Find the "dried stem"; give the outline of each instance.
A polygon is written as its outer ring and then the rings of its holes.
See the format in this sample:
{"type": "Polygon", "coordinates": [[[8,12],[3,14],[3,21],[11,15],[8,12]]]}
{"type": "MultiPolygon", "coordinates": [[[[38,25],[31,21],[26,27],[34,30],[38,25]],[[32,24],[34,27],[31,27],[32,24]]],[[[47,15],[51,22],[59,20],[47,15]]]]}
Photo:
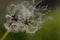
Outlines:
{"type": "Polygon", "coordinates": [[[7,36],[9,34],[10,30],[7,30],[4,34],[0,40],[4,40],[7,36]]]}

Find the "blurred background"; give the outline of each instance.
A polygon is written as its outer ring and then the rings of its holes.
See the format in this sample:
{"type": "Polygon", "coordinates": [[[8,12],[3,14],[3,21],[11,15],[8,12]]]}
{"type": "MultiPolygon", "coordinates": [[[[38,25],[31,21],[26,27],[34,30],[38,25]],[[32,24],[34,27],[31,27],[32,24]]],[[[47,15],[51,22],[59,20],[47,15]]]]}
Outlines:
{"type": "MultiPolygon", "coordinates": [[[[49,5],[48,9],[51,9],[51,13],[50,11],[48,15],[52,17],[53,19],[54,20],[49,20],[45,22],[40,30],[39,30],[34,34],[29,34],[25,32],[13,33],[9,33],[9,34],[6,38],[5,40],[60,40],[60,4],[59,6],[60,2],[59,4],[60,0],[43,0],[41,3],[36,6],[36,8],[40,8],[37,6],[42,6],[40,7],[47,5],[48,4],[49,5]]],[[[7,13],[6,8],[11,4],[19,4],[24,1],[32,1],[30,0],[0,0],[0,39],[2,37],[6,30],[4,27],[4,22],[6,21],[5,18],[5,14],[7,13]]],[[[37,1],[38,0],[36,0],[36,1],[37,1]]]]}

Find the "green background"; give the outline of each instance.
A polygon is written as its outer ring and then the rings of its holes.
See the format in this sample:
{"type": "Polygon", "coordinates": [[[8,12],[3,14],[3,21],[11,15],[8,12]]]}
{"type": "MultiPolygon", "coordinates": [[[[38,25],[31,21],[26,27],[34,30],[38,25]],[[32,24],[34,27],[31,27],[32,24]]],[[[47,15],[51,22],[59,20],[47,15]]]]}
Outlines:
{"type": "MultiPolygon", "coordinates": [[[[34,34],[29,34],[24,32],[14,33],[9,33],[9,35],[4,39],[7,40],[60,40],[60,7],[58,6],[54,8],[49,14],[49,16],[50,16],[54,19],[46,21],[43,25],[41,29],[39,30],[34,34]]],[[[2,37],[6,30],[4,27],[4,25],[3,25],[5,21],[5,14],[7,13],[6,8],[9,4],[14,3],[14,4],[19,3],[21,2],[18,0],[19,1],[13,0],[0,0],[0,39],[2,37]]]]}

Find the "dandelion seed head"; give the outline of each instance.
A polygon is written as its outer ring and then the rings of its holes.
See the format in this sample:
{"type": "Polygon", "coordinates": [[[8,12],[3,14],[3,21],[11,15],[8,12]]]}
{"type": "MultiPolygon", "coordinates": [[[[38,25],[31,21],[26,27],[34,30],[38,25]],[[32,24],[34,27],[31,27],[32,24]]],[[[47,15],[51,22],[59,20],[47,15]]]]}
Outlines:
{"type": "MultiPolygon", "coordinates": [[[[12,4],[9,7],[7,7],[7,12],[8,12],[8,14],[6,14],[6,18],[8,22],[5,23],[4,25],[7,30],[11,30],[11,32],[14,32],[15,33],[15,32],[19,32],[20,31],[20,32],[23,32],[26,31],[26,33],[35,33],[37,30],[40,29],[41,27],[40,25],[43,23],[42,18],[43,15],[41,14],[41,12],[37,12],[35,11],[35,7],[27,2],[24,2],[20,4],[15,5],[15,4],[12,4]],[[11,20],[12,19],[12,15],[16,14],[18,18],[18,20],[15,25],[9,26],[10,22],[14,22],[11,20]],[[39,17],[37,17],[36,15],[39,15],[39,17]],[[14,7],[12,8],[12,7],[14,7]],[[35,15],[35,14],[37,14],[35,15]]],[[[37,10],[37,9],[36,10],[37,10]]],[[[45,9],[44,9],[45,10],[45,9]]]]}

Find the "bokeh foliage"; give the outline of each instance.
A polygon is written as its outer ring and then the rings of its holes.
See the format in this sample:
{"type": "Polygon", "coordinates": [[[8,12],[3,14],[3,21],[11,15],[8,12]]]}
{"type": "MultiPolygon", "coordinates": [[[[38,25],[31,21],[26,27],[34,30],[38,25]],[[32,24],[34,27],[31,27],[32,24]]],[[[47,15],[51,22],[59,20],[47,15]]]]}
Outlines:
{"type": "MultiPolygon", "coordinates": [[[[30,34],[23,32],[13,33],[9,33],[9,34],[6,38],[5,40],[60,40],[60,7],[56,7],[56,8],[52,10],[49,14],[49,16],[50,16],[54,19],[46,21],[43,25],[41,29],[39,30],[34,34],[30,34]]],[[[0,39],[2,37],[6,30],[5,29],[3,24],[5,21],[5,16],[7,4],[8,6],[10,4],[10,1],[12,2],[11,3],[17,3],[15,2],[11,0],[9,0],[11,1],[5,0],[6,1],[2,0],[0,2],[0,39]],[[6,4],[6,2],[7,2],[7,3],[6,4]],[[8,4],[8,3],[9,3],[9,4],[8,4]]],[[[17,0],[15,0],[15,1],[16,1],[17,0]]]]}

